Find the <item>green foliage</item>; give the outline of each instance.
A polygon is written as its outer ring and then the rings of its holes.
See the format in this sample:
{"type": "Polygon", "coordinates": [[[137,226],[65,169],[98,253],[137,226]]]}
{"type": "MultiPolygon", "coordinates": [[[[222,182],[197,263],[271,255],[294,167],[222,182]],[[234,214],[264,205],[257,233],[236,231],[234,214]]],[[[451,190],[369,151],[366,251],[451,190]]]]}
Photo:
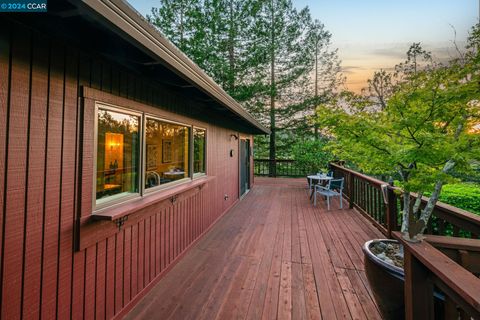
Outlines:
{"type": "MultiPolygon", "coordinates": [[[[439,198],[439,201],[480,215],[480,185],[475,183],[465,183],[461,182],[459,183],[454,183],[445,185],[442,189],[442,192],[439,198]]],[[[431,192],[425,192],[424,196],[430,197],[431,192]]],[[[401,185],[399,181],[395,181],[395,185],[399,186],[401,185]]]]}
{"type": "Polygon", "coordinates": [[[301,139],[312,137],[312,130],[315,134],[315,138],[319,138],[319,129],[311,119],[314,116],[316,107],[320,104],[329,102],[335,94],[335,89],[343,80],[340,74],[340,62],[337,57],[337,50],[331,50],[330,45],[331,35],[320,21],[315,20],[313,21],[308,21],[308,28],[306,32],[305,39],[304,50],[302,59],[305,70],[294,86],[290,89],[291,94],[287,95],[283,94],[280,101],[284,106],[278,109],[279,129],[282,130],[294,129],[294,135],[301,139]]]}
{"type": "Polygon", "coordinates": [[[348,110],[340,103],[335,107],[321,107],[318,111],[318,120],[321,127],[327,127],[335,138],[331,146],[336,155],[357,164],[364,171],[373,174],[381,174],[398,172],[402,178],[403,187],[408,191],[432,191],[436,181],[440,180],[445,183],[452,181],[443,169],[449,160],[455,161],[456,170],[469,167],[469,163],[479,156],[478,151],[480,140],[478,135],[469,134],[469,123],[480,116],[480,108],[470,101],[477,99],[478,81],[465,81],[467,74],[465,66],[453,61],[450,65],[421,70],[404,76],[407,80],[398,84],[384,110],[377,111],[364,107],[365,100],[354,100],[356,104],[350,105],[348,110]]]}
{"type": "MultiPolygon", "coordinates": [[[[451,205],[480,215],[480,185],[471,183],[459,183],[453,184],[445,185],[440,196],[440,201],[451,205]]],[[[430,194],[426,194],[427,196],[430,194]]]]}
{"type": "MultiPolygon", "coordinates": [[[[399,173],[403,190],[404,209],[402,231],[408,231],[410,191],[421,195],[427,192],[432,192],[431,199],[420,215],[420,222],[426,225],[444,184],[456,181],[451,175],[453,167],[458,172],[470,169],[471,163],[480,158],[480,134],[472,131],[472,127],[480,122],[480,104],[477,96],[480,91],[480,70],[478,45],[469,44],[471,49],[463,56],[444,65],[433,62],[431,56],[415,43],[408,49],[406,62],[396,65],[393,84],[390,77],[385,83],[389,83],[388,99],[382,107],[380,100],[350,93],[342,95],[335,106],[320,106],[317,111],[318,126],[327,129],[333,138],[330,147],[336,156],[354,163],[363,171],[372,174],[399,173]]],[[[413,229],[423,233],[423,227],[417,225],[413,229]]],[[[416,206],[412,211],[415,217],[420,207],[416,206]]],[[[385,73],[376,76],[385,79],[385,73]]]]}
{"type": "Polygon", "coordinates": [[[313,134],[314,122],[307,120],[313,115],[316,105],[329,101],[338,82],[340,68],[336,50],[330,50],[331,35],[321,22],[312,19],[308,8],[297,10],[290,0],[159,0],[159,8],[153,8],[151,14],[147,18],[176,45],[260,121],[271,128],[272,132],[268,158],[282,158],[285,150],[291,143],[292,137],[298,134],[313,134]]]}
{"type": "Polygon", "coordinates": [[[255,136],[254,144],[254,148],[253,150],[255,159],[268,159],[269,157],[269,137],[264,135],[260,135],[262,136],[255,136]]]}
{"type": "Polygon", "coordinates": [[[334,159],[332,154],[326,149],[327,141],[323,140],[306,140],[304,141],[300,141],[295,144],[292,149],[293,156],[296,161],[297,165],[303,168],[308,168],[313,173],[322,171],[326,171],[330,162],[334,159]]]}
{"type": "Polygon", "coordinates": [[[152,14],[147,16],[148,20],[161,30],[165,36],[195,62],[233,97],[244,101],[251,97],[251,93],[262,88],[257,79],[249,75],[255,75],[256,67],[266,63],[265,53],[260,51],[254,35],[256,26],[254,19],[261,7],[261,1],[255,0],[160,0],[159,8],[152,8],[152,14]]]}
{"type": "Polygon", "coordinates": [[[162,33],[182,51],[190,55],[195,55],[199,53],[195,50],[197,42],[200,42],[204,35],[196,26],[196,22],[202,18],[200,14],[200,0],[160,0],[160,8],[152,8],[151,15],[147,15],[147,19],[153,24],[157,26],[161,26],[162,33]]]}
{"type": "MultiPolygon", "coordinates": [[[[440,201],[448,204],[480,215],[480,185],[472,183],[456,183],[454,184],[449,184],[444,186],[440,197],[440,201]]],[[[446,235],[450,236],[454,235],[453,225],[450,223],[445,223],[444,226],[445,230],[444,231],[446,235]]],[[[435,231],[439,232],[437,219],[434,215],[432,218],[432,225],[435,231]]],[[[464,237],[471,238],[471,233],[460,229],[459,236],[464,237]]],[[[426,195],[431,196],[428,192],[426,195]]]]}

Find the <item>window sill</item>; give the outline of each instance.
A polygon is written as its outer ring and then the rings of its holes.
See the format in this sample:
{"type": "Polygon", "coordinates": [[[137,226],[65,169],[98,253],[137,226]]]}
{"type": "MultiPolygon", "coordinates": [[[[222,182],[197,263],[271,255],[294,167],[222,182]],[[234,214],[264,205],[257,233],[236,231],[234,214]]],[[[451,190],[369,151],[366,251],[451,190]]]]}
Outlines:
{"type": "Polygon", "coordinates": [[[206,173],[202,172],[198,172],[200,173],[195,173],[193,174],[193,178],[194,180],[202,178],[206,176],[206,173]]]}
{"type": "Polygon", "coordinates": [[[114,221],[123,218],[144,208],[159,202],[167,200],[174,202],[177,196],[187,191],[202,186],[215,178],[207,175],[203,177],[184,183],[173,186],[171,188],[167,188],[153,192],[141,198],[137,199],[112,207],[106,208],[93,212],[92,217],[93,220],[99,220],[114,221]]]}

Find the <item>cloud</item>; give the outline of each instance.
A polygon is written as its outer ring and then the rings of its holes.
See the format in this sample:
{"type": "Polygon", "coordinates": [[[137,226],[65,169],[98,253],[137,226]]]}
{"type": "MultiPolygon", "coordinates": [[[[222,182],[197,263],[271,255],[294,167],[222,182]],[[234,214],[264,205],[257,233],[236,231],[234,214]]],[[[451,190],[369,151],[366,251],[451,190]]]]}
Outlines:
{"type": "MultiPolygon", "coordinates": [[[[434,42],[430,43],[421,43],[423,48],[431,53],[435,61],[445,62],[454,58],[457,58],[459,54],[455,47],[455,43],[451,42],[434,42]]],[[[406,59],[406,55],[411,43],[404,43],[402,44],[387,44],[383,47],[378,47],[370,51],[371,56],[378,56],[394,60],[403,61],[406,59]]],[[[466,44],[466,41],[460,41],[456,43],[458,50],[463,51],[466,44]]]]}
{"type": "Polygon", "coordinates": [[[408,47],[404,47],[392,46],[393,47],[377,48],[371,51],[372,55],[385,57],[397,60],[401,60],[405,58],[408,47]]]}
{"type": "Polygon", "coordinates": [[[383,71],[391,72],[395,71],[395,67],[386,67],[381,69],[385,70],[383,71]]]}
{"type": "Polygon", "coordinates": [[[435,61],[444,62],[457,58],[459,58],[460,53],[462,53],[463,54],[465,50],[466,42],[457,42],[455,48],[455,43],[451,42],[449,46],[426,46],[426,49],[432,52],[432,55],[435,61]]]}
{"type": "MultiPolygon", "coordinates": [[[[346,86],[351,90],[359,92],[360,89],[367,86],[367,80],[372,77],[374,72],[382,69],[388,72],[393,72],[396,65],[406,60],[406,53],[412,43],[400,42],[402,43],[381,43],[359,44],[343,44],[339,51],[339,55],[342,61],[342,72],[347,78],[346,86]]],[[[449,41],[437,42],[421,43],[424,49],[431,52],[434,60],[435,61],[444,63],[454,58],[458,58],[459,54],[453,42],[449,41]]],[[[456,44],[461,51],[465,46],[465,42],[459,41],[456,44]]]]}
{"type": "Polygon", "coordinates": [[[352,74],[360,72],[366,70],[365,68],[358,66],[342,66],[342,72],[346,74],[352,74]]]}

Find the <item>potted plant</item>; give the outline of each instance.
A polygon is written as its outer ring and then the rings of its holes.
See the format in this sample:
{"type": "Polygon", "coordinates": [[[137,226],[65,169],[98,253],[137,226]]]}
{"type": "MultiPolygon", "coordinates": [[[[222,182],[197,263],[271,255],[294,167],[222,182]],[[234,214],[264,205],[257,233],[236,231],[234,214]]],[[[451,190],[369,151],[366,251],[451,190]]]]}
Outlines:
{"type": "MultiPolygon", "coordinates": [[[[403,204],[401,230],[404,240],[415,242],[422,241],[424,232],[441,193],[443,185],[453,181],[452,170],[468,170],[470,162],[479,157],[480,135],[474,130],[480,121],[480,103],[478,99],[480,88],[479,46],[480,33],[478,24],[473,30],[466,53],[460,58],[443,65],[433,61],[430,55],[417,44],[413,44],[408,51],[406,61],[396,66],[395,73],[378,72],[370,82],[370,95],[358,95],[351,93],[341,95],[336,104],[328,107],[319,107],[317,111],[318,126],[326,128],[333,138],[330,147],[336,155],[354,163],[366,173],[380,175],[389,174],[397,180],[400,187],[398,194],[403,204]],[[422,205],[422,196],[427,192],[431,195],[426,204],[422,205]]],[[[388,319],[403,318],[403,249],[395,240],[379,239],[364,244],[366,273],[384,318],[388,319]]]]}

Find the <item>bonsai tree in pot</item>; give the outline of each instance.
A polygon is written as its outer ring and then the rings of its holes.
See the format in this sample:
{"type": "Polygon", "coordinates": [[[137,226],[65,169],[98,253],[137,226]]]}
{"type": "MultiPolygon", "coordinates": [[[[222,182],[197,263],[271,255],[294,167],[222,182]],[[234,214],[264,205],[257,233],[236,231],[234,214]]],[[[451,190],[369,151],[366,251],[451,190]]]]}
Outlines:
{"type": "MultiPolygon", "coordinates": [[[[480,134],[476,131],[480,121],[480,56],[478,50],[480,43],[480,29],[477,25],[472,31],[467,51],[458,58],[443,64],[434,62],[429,53],[423,50],[419,44],[413,44],[407,52],[407,61],[396,66],[394,74],[376,73],[370,84],[377,87],[370,96],[349,93],[341,96],[335,105],[317,108],[317,122],[332,136],[330,147],[334,154],[353,163],[367,174],[382,175],[388,174],[399,181],[401,202],[403,202],[401,232],[406,241],[421,241],[425,230],[444,185],[453,181],[452,170],[469,170],[471,161],[480,157],[480,134]],[[422,207],[422,196],[427,193],[431,195],[426,205],[422,207]],[[388,88],[377,89],[379,85],[388,85],[388,88]]],[[[397,278],[403,277],[403,269],[391,267],[397,278]]],[[[391,315],[402,316],[393,307],[391,315]]],[[[387,314],[383,313],[386,318],[392,318],[387,314]]]]}

